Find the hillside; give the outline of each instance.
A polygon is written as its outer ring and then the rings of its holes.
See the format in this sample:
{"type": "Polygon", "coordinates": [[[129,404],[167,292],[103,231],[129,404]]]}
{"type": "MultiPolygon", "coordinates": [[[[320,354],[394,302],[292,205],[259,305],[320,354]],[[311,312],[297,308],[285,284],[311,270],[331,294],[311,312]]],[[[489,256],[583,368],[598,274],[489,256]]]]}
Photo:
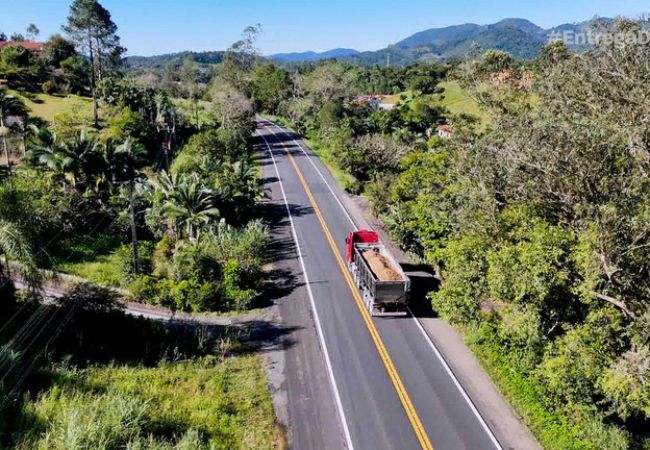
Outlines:
{"type": "Polygon", "coordinates": [[[180,63],[189,58],[200,64],[204,64],[208,65],[221,63],[225,51],[215,51],[197,52],[185,51],[183,52],[174,53],[152,56],[131,56],[124,58],[124,65],[128,70],[137,71],[161,68],[170,63],[180,63]]]}
{"type": "Polygon", "coordinates": [[[281,53],[271,55],[267,57],[275,62],[283,63],[302,62],[317,61],[326,59],[347,57],[357,55],[361,52],[353,49],[338,48],[319,53],[311,51],[305,52],[281,53]]]}

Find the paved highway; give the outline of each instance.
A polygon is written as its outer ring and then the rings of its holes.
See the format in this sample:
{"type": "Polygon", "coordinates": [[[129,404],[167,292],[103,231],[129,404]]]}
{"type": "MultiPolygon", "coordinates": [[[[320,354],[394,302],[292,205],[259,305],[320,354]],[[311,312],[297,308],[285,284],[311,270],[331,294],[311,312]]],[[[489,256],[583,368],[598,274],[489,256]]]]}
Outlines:
{"type": "MultiPolygon", "coordinates": [[[[293,296],[291,301],[302,302],[294,307],[309,309],[317,332],[322,361],[313,362],[322,367],[320,383],[328,383],[329,404],[317,404],[315,400],[323,403],[324,392],[311,401],[301,398],[303,410],[323,409],[336,412],[339,427],[313,419],[317,414],[288,418],[293,425],[294,448],[415,449],[501,449],[499,444],[426,335],[415,318],[370,318],[359,305],[358,293],[353,288],[343,262],[345,238],[352,228],[366,226],[363,218],[344,207],[344,194],[321,161],[301,142],[296,141],[288,131],[260,118],[257,133],[259,147],[263,153],[264,178],[271,180],[272,198],[282,203],[297,253],[296,276],[305,283],[304,297],[293,296]],[[329,437],[313,438],[314,428],[328,428],[329,437]],[[305,432],[312,437],[306,440],[305,432]]],[[[295,385],[299,384],[289,366],[286,377],[295,385]]],[[[289,404],[299,400],[288,398],[289,404]]]]}

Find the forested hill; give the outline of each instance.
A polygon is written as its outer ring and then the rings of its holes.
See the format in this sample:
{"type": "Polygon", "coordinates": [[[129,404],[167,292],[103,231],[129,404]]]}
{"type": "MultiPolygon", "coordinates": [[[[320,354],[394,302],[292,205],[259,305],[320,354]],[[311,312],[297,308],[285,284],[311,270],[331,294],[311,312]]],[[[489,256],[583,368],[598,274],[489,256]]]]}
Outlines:
{"type": "MultiPolygon", "coordinates": [[[[535,58],[543,46],[549,42],[549,38],[558,32],[571,31],[575,33],[586,32],[593,22],[567,23],[546,30],[525,19],[505,19],[497,23],[488,25],[466,24],[440,28],[434,28],[417,33],[385,49],[362,53],[345,58],[349,61],[369,65],[390,61],[394,64],[402,64],[422,60],[439,60],[446,61],[463,57],[475,46],[485,49],[495,49],[505,51],[517,58],[525,60],[535,58]]],[[[581,49],[569,43],[569,47],[575,50],[581,49]]]]}
{"type": "Polygon", "coordinates": [[[183,52],[173,53],[146,57],[142,56],[129,56],[124,59],[125,67],[131,70],[138,70],[162,68],[171,62],[178,62],[179,66],[185,60],[190,59],[199,64],[218,64],[223,60],[224,51],[213,51],[197,52],[185,51],[183,52]]]}
{"type": "MultiPolygon", "coordinates": [[[[329,55],[327,51],[320,57],[314,57],[313,51],[302,54],[292,54],[290,62],[285,58],[277,58],[273,55],[269,57],[279,63],[302,62],[335,57],[340,60],[368,66],[379,64],[401,65],[424,60],[436,60],[447,61],[464,57],[476,46],[485,49],[495,49],[505,51],[522,60],[535,58],[543,46],[549,42],[549,37],[558,32],[571,31],[575,33],[585,32],[594,21],[587,21],[579,23],[567,23],[549,29],[545,29],[525,19],[512,18],[488,25],[466,24],[430,29],[416,33],[384,49],[346,54],[329,55]]],[[[575,50],[583,50],[570,43],[569,47],[575,50]]]]}

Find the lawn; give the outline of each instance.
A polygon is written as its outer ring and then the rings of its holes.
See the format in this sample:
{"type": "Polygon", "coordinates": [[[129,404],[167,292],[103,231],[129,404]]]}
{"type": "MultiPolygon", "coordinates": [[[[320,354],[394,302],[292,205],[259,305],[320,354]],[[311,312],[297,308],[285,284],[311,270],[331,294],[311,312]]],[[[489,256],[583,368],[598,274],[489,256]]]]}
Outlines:
{"type": "Polygon", "coordinates": [[[127,448],[132,449],[180,450],[237,449],[267,449],[280,448],[282,444],[276,428],[272,404],[263,368],[259,358],[252,354],[221,359],[209,357],[176,363],[161,363],[154,367],[120,365],[96,366],[84,369],[61,367],[54,370],[52,384],[37,397],[26,402],[23,407],[25,417],[17,434],[21,440],[17,448],[58,450],[127,448]]]}
{"type": "Polygon", "coordinates": [[[120,287],[123,281],[123,275],[119,256],[115,253],[121,244],[121,240],[117,237],[110,235],[88,235],[78,237],[71,241],[64,242],[60,251],[54,256],[55,268],[60,272],[82,278],[104,286],[113,287],[120,287]]]}
{"type": "Polygon", "coordinates": [[[469,96],[456,81],[447,81],[439,84],[444,89],[443,96],[439,103],[442,106],[446,107],[451,113],[456,115],[461,114],[470,114],[479,118],[482,123],[485,123],[488,119],[486,114],[476,102],[476,101],[469,96]]]}
{"type": "MultiPolygon", "coordinates": [[[[433,103],[446,108],[454,115],[465,114],[469,114],[479,118],[480,122],[484,125],[489,121],[487,114],[481,109],[477,102],[466,93],[457,81],[445,81],[437,85],[443,89],[443,93],[441,96],[433,95],[433,103]]],[[[396,105],[402,101],[403,96],[406,102],[413,98],[413,93],[410,91],[405,91],[399,94],[391,95],[383,99],[381,103],[388,104],[392,104],[396,105]]]]}
{"type": "Polygon", "coordinates": [[[22,99],[28,108],[31,115],[42,119],[50,123],[54,122],[55,115],[65,112],[69,112],[76,108],[81,108],[86,109],[88,114],[92,114],[92,100],[88,98],[72,95],[67,96],[59,95],[49,95],[40,93],[32,95],[27,95],[11,89],[10,93],[22,99]]]}

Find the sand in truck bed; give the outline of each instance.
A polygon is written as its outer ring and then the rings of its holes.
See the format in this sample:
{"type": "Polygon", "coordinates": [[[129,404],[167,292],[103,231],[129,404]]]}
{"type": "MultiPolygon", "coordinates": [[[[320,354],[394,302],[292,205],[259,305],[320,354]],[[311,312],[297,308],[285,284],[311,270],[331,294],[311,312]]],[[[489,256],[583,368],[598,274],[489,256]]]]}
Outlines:
{"type": "Polygon", "coordinates": [[[367,261],[372,271],[380,281],[402,281],[403,279],[399,273],[391,267],[390,261],[384,256],[372,250],[366,250],[363,254],[364,259],[367,261]]]}

